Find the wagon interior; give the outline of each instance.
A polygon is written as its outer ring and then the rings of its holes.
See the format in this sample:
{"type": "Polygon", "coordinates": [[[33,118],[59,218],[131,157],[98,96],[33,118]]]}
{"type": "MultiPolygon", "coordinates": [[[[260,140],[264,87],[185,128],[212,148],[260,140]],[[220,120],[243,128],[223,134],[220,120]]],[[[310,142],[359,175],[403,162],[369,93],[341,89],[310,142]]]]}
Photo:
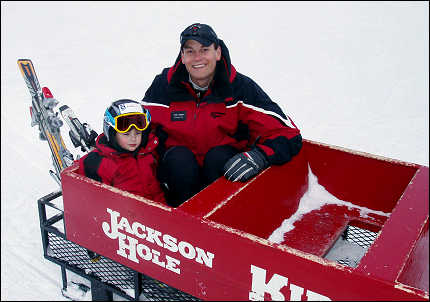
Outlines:
{"type": "MultiPolygon", "coordinates": [[[[380,233],[420,166],[383,158],[305,140],[302,151],[286,165],[271,167],[247,183],[234,183],[221,178],[197,194],[179,207],[183,211],[255,236],[336,262],[351,267],[356,267],[380,233]]],[[[410,285],[428,291],[428,254],[428,217],[427,224],[420,232],[415,248],[399,277],[410,285]],[[406,277],[408,269],[415,274],[413,280],[406,277]],[[416,278],[417,266],[422,278],[416,278]]]]}

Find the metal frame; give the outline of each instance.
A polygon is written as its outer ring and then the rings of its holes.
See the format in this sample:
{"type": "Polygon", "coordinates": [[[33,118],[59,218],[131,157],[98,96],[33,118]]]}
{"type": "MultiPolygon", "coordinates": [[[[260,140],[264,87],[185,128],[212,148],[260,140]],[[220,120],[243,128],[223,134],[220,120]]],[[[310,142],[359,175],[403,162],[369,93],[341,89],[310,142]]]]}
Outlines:
{"type": "Polygon", "coordinates": [[[51,193],[43,197],[38,200],[38,207],[44,258],[54,263],[58,264],[61,268],[63,290],[67,290],[67,270],[71,271],[91,282],[91,292],[93,301],[112,300],[114,293],[129,300],[139,300],[140,295],[143,294],[147,300],[174,300],[172,301],[191,300],[197,301],[200,300],[188,294],[178,290],[150,277],[129,268],[103,256],[98,262],[91,262],[85,248],[66,239],[66,234],[53,225],[62,222],[64,227],[64,214],[62,209],[55,205],[52,201],[62,196],[62,190],[51,193]],[[48,217],[47,212],[47,207],[57,210],[58,214],[48,217]]]}

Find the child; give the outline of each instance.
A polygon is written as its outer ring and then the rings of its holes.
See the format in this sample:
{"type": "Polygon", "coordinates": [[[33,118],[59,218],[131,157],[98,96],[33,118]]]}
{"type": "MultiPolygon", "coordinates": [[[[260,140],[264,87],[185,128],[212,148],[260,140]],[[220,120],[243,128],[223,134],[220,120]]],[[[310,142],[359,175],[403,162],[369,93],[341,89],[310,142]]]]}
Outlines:
{"type": "Polygon", "coordinates": [[[124,99],[113,102],[106,111],[104,115],[103,133],[98,136],[96,140],[96,149],[92,151],[80,159],[79,166],[79,173],[93,179],[115,187],[144,197],[157,202],[165,202],[164,194],[156,177],[156,165],[158,157],[156,150],[160,140],[150,129],[150,113],[139,103],[132,100],[124,99]]]}

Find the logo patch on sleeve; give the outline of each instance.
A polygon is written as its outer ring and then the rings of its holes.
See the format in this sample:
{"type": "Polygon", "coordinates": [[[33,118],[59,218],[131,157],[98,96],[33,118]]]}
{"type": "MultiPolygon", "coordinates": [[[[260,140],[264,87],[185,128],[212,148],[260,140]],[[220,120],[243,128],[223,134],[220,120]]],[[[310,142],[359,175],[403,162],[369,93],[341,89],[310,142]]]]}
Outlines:
{"type": "Polygon", "coordinates": [[[171,112],[171,121],[185,121],[186,119],[186,111],[175,111],[171,112]]]}

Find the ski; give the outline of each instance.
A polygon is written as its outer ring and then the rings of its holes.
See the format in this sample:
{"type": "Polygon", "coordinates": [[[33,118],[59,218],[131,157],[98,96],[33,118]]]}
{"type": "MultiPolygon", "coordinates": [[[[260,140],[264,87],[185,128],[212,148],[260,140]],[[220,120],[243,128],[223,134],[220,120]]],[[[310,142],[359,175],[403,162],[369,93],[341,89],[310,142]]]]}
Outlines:
{"type": "Polygon", "coordinates": [[[74,147],[81,147],[82,152],[88,152],[92,150],[95,146],[95,140],[97,137],[97,133],[91,128],[89,124],[85,123],[82,124],[73,111],[69,106],[63,104],[59,109],[62,116],[66,123],[69,127],[69,135],[74,147]]]}
{"type": "Polygon", "coordinates": [[[63,123],[58,116],[58,112],[54,113],[53,109],[58,103],[58,102],[47,87],[41,87],[34,68],[32,61],[28,59],[19,59],[17,62],[26,84],[32,98],[32,105],[30,106],[31,124],[32,127],[38,125],[40,139],[47,141],[49,146],[54,167],[54,171],[50,170],[50,174],[59,185],[61,185],[60,178],[61,171],[73,163],[73,156],[69,151],[65,145],[60,132],[60,128],[63,123]]]}

